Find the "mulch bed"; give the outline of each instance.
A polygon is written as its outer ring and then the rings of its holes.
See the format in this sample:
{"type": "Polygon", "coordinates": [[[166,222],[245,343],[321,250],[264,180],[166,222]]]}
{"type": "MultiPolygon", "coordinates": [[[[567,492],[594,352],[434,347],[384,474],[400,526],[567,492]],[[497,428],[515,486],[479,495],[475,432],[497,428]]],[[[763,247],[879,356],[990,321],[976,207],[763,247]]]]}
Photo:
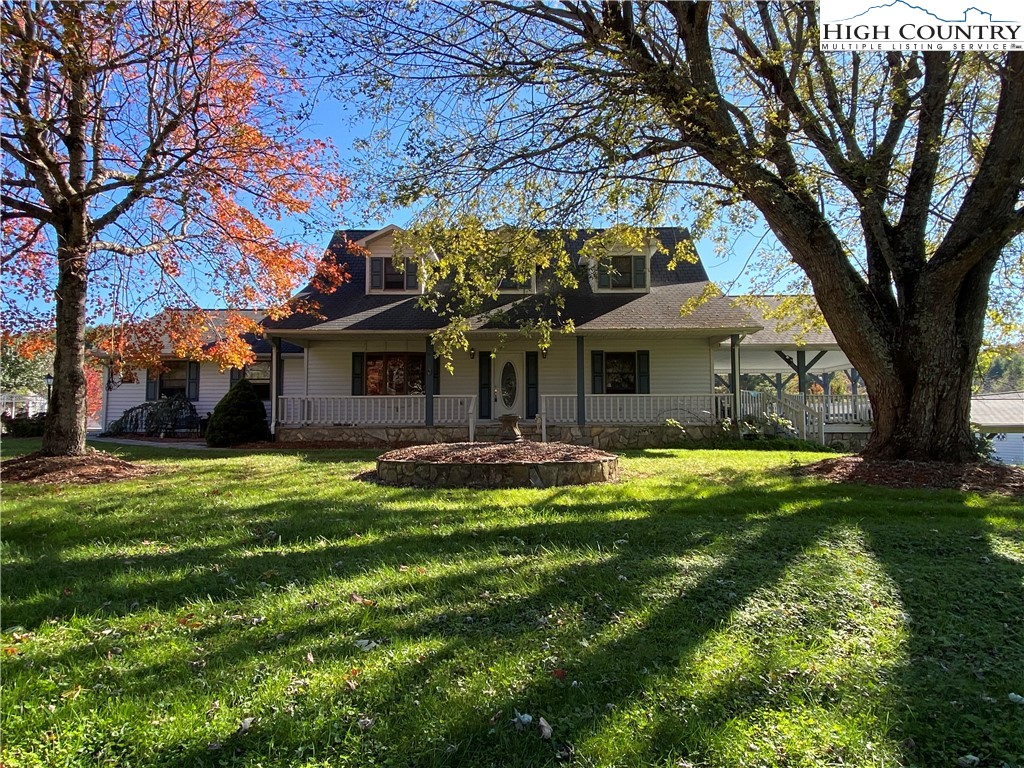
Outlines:
{"type": "Polygon", "coordinates": [[[421,445],[393,450],[381,455],[378,459],[388,461],[413,461],[449,464],[526,464],[556,462],[590,462],[613,458],[612,454],[589,447],[558,443],[543,443],[525,440],[517,443],[454,443],[421,445]]]}
{"type": "Polygon", "coordinates": [[[986,463],[982,464],[954,465],[936,462],[900,461],[865,459],[859,456],[842,456],[795,468],[794,473],[801,476],[811,476],[831,482],[856,483],[894,488],[917,488],[950,489],[988,493],[999,493],[1012,496],[1024,496],[1024,469],[1007,465],[986,463]]]}
{"type": "Polygon", "coordinates": [[[156,468],[134,464],[102,451],[87,448],[85,454],[80,456],[45,456],[37,452],[4,460],[0,466],[0,481],[7,483],[74,485],[105,483],[144,477],[158,472],[156,468]]]}

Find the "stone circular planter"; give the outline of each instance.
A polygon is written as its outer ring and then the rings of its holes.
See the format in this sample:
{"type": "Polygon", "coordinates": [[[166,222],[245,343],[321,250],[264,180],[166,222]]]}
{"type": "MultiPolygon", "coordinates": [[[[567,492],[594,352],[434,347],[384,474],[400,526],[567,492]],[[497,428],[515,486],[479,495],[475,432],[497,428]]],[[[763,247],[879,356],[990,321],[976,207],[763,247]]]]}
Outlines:
{"type": "Polygon", "coordinates": [[[465,443],[416,446],[382,454],[377,461],[377,476],[379,481],[391,485],[452,488],[457,487],[485,488],[534,487],[538,488],[618,481],[618,457],[592,448],[562,444],[523,442],[513,443],[465,443]]]}

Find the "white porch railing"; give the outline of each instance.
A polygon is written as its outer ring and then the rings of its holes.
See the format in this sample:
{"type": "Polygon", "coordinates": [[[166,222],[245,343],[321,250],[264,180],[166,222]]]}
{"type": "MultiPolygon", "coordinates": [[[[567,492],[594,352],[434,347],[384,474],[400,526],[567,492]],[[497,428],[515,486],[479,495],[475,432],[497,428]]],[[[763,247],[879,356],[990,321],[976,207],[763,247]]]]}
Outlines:
{"type": "MultiPolygon", "coordinates": [[[[283,396],[278,398],[278,422],[283,426],[423,426],[426,421],[426,395],[407,395],[403,396],[319,396],[307,397],[283,396]]],[[[469,424],[471,436],[474,432],[476,412],[476,395],[435,395],[434,400],[434,425],[469,424]]]]}
{"type": "MultiPolygon", "coordinates": [[[[733,396],[729,394],[710,394],[641,395],[585,395],[585,419],[588,424],[629,424],[660,425],[671,419],[683,425],[714,425],[726,418],[737,420],[737,415],[733,413],[733,396]]],[[[804,405],[799,397],[786,397],[782,402],[767,394],[754,391],[742,391],[740,395],[740,418],[748,415],[759,419],[763,414],[774,411],[791,422],[802,438],[824,440],[824,423],[818,411],[804,405]]],[[[548,424],[576,423],[577,419],[577,395],[545,395],[541,399],[541,416],[544,435],[548,424]]]]}
{"type": "Polygon", "coordinates": [[[805,398],[806,406],[822,414],[827,424],[867,424],[872,422],[873,416],[869,398],[866,394],[850,395],[824,394],[819,395],[807,394],[805,398]]]}
{"type": "MultiPolygon", "coordinates": [[[[600,424],[662,424],[670,418],[682,424],[714,424],[731,413],[731,396],[714,394],[636,395],[591,395],[585,395],[585,416],[587,423],[600,424]]],[[[577,422],[577,395],[557,395],[546,395],[541,398],[541,412],[546,423],[557,424],[577,422]]]]}

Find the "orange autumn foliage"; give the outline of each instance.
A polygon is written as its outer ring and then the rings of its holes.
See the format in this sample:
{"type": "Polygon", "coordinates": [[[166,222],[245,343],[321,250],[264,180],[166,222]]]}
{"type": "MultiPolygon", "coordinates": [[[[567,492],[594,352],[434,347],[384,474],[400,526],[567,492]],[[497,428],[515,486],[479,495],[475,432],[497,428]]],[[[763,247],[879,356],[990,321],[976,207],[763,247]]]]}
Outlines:
{"type": "MultiPolygon", "coordinates": [[[[11,334],[56,327],[57,364],[78,366],[61,335],[62,318],[55,313],[55,295],[72,296],[58,281],[70,263],[89,285],[77,323],[102,326],[94,341],[117,370],[154,366],[168,352],[236,367],[252,360],[242,336],[256,329],[251,308],[281,316],[296,310],[286,299],[315,272],[329,289],[349,278],[343,264],[318,270],[320,249],[281,235],[279,221],[298,221],[313,232],[333,228],[334,209],[349,195],[336,152],[329,143],[302,137],[306,75],[290,55],[288,29],[264,23],[256,3],[239,0],[179,0],[149,3],[3,4],[5,122],[4,167],[2,330],[11,334]],[[198,310],[197,297],[239,312],[213,314],[198,310]],[[85,265],[71,263],[81,254],[85,265]]],[[[80,386],[68,403],[82,401],[80,386]]]]}

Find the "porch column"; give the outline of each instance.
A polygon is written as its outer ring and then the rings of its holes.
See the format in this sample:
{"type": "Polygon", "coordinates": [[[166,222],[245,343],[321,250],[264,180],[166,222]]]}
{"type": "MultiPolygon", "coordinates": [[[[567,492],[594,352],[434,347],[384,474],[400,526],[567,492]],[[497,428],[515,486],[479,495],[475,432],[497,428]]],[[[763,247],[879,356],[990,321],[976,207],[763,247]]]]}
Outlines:
{"type": "Polygon", "coordinates": [[[271,337],[272,352],[271,359],[271,424],[270,426],[272,435],[276,435],[276,427],[280,418],[279,407],[279,400],[282,390],[282,372],[281,341],[279,337],[271,337]]]}
{"type": "Polygon", "coordinates": [[[434,350],[431,338],[428,336],[426,340],[425,349],[425,363],[424,380],[425,390],[425,425],[431,428],[434,424],[434,369],[435,363],[434,350]]]}
{"type": "Polygon", "coordinates": [[[584,362],[585,358],[584,343],[584,339],[581,335],[576,337],[577,393],[577,422],[580,427],[584,426],[586,422],[585,409],[585,369],[584,362]]]}
{"type": "Polygon", "coordinates": [[[730,338],[731,383],[732,404],[733,418],[734,422],[738,423],[740,416],[740,338],[739,334],[732,334],[730,338]]]}
{"type": "Polygon", "coordinates": [[[849,376],[851,383],[851,394],[856,399],[859,393],[858,393],[860,378],[859,372],[855,369],[850,369],[849,376]]]}

